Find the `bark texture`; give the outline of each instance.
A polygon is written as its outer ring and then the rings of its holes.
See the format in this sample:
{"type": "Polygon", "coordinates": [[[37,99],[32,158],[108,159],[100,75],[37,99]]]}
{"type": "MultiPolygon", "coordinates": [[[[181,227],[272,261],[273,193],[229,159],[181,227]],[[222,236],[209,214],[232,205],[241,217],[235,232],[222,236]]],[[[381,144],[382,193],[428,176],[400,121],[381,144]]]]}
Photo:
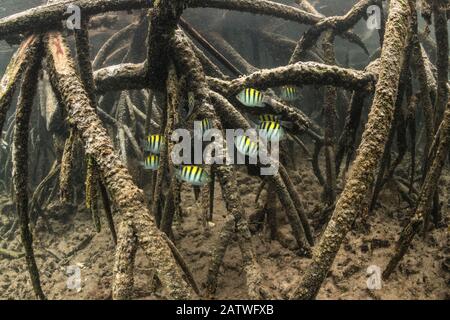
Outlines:
{"type": "Polygon", "coordinates": [[[336,205],[334,212],[317,248],[315,248],[312,262],[292,296],[296,299],[308,299],[315,298],[331,266],[343,240],[359,212],[363,209],[363,204],[374,178],[374,173],[380,161],[392,122],[399,80],[407,38],[411,13],[407,0],[393,0],[390,4],[389,16],[386,28],[386,36],[381,58],[381,68],[378,82],[376,87],[375,96],[361,144],[357,152],[357,156],[344,189],[336,205]]]}
{"type": "MultiPolygon", "coordinates": [[[[175,260],[165,239],[155,225],[146,207],[143,192],[134,185],[130,176],[113,147],[111,140],[92,106],[80,80],[75,71],[74,66],[69,54],[69,50],[62,36],[56,32],[50,32],[46,38],[46,45],[48,56],[49,71],[53,85],[60,93],[69,114],[83,142],[87,154],[95,160],[104,179],[105,186],[114,200],[114,204],[120,213],[123,221],[130,222],[140,245],[148,257],[159,278],[168,291],[169,296],[174,299],[190,299],[193,295],[192,290],[183,277],[182,273],[175,260]]],[[[120,262],[127,263],[131,262],[120,259],[121,252],[117,252],[116,266],[116,270],[121,269],[117,266],[120,262]]],[[[119,295],[114,298],[129,298],[119,295]]],[[[126,290],[117,290],[117,292],[129,292],[126,290]]],[[[130,284],[125,282],[124,287],[130,284]]]]}
{"type": "Polygon", "coordinates": [[[25,39],[10,61],[0,83],[0,134],[1,134],[6,115],[8,111],[17,84],[22,74],[30,61],[35,56],[38,40],[38,36],[32,35],[25,39]]]}
{"type": "Polygon", "coordinates": [[[42,300],[46,299],[41,287],[38,268],[35,260],[33,246],[33,238],[29,226],[28,197],[28,139],[29,125],[34,97],[36,93],[38,79],[38,75],[41,65],[42,55],[42,41],[41,37],[37,37],[34,45],[36,50],[32,56],[30,56],[24,75],[19,97],[16,113],[16,122],[14,131],[12,160],[13,164],[13,180],[15,191],[16,210],[19,218],[21,239],[24,248],[27,267],[30,275],[32,286],[37,297],[42,300]]]}

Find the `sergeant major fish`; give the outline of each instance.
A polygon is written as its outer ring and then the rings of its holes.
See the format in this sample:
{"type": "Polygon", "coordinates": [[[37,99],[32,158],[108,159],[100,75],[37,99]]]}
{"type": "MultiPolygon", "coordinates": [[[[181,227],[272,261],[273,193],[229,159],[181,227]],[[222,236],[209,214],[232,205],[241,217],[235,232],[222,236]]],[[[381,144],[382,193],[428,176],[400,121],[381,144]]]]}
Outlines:
{"type": "Polygon", "coordinates": [[[194,186],[202,186],[208,183],[210,179],[209,175],[206,171],[206,170],[198,166],[194,165],[184,165],[179,167],[176,173],[177,178],[182,181],[186,182],[194,186]]]}
{"type": "Polygon", "coordinates": [[[144,151],[153,153],[154,154],[159,154],[161,150],[161,147],[165,144],[165,140],[164,136],[157,134],[153,135],[151,135],[147,137],[146,141],[144,143],[144,151]]]}
{"type": "Polygon", "coordinates": [[[158,169],[160,165],[160,159],[159,155],[151,154],[150,154],[145,157],[143,164],[144,169],[149,170],[158,170],[158,169]]]}
{"type": "Polygon", "coordinates": [[[258,143],[252,141],[249,137],[245,136],[237,136],[235,140],[236,149],[242,154],[253,158],[257,156],[258,152],[258,143]]]}
{"type": "Polygon", "coordinates": [[[292,128],[293,126],[292,122],[287,121],[283,121],[279,115],[267,114],[263,114],[258,116],[258,120],[256,122],[258,125],[264,122],[279,122],[283,128],[292,128]]]}
{"type": "Polygon", "coordinates": [[[291,102],[297,100],[301,96],[298,88],[294,86],[283,86],[282,88],[281,86],[280,98],[285,101],[291,102]]]}
{"type": "Polygon", "coordinates": [[[241,103],[245,106],[250,107],[264,107],[264,105],[263,101],[265,96],[262,92],[252,88],[247,88],[243,90],[242,90],[236,97],[240,103],[241,103]]]}
{"type": "Polygon", "coordinates": [[[281,140],[284,136],[285,132],[279,121],[264,121],[259,124],[258,128],[260,136],[261,136],[265,139],[271,141],[277,141],[281,140]]]}
{"type": "Polygon", "coordinates": [[[202,131],[203,135],[207,130],[209,130],[213,128],[212,121],[206,118],[201,121],[202,131]]]}

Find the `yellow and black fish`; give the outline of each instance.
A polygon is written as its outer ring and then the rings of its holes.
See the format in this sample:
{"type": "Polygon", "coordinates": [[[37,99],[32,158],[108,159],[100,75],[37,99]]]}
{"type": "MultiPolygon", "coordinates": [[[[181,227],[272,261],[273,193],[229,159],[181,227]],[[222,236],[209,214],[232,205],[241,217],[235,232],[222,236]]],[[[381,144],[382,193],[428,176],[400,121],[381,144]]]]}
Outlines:
{"type": "Polygon", "coordinates": [[[153,135],[151,135],[147,137],[146,141],[144,143],[144,151],[153,153],[154,154],[159,154],[161,150],[161,146],[165,144],[165,140],[164,136],[157,134],[153,135]]]}
{"type": "Polygon", "coordinates": [[[242,154],[246,155],[253,158],[257,156],[258,152],[258,143],[251,140],[249,137],[245,136],[237,136],[235,140],[236,149],[242,154]]]}
{"type": "Polygon", "coordinates": [[[251,107],[263,107],[264,105],[263,101],[264,99],[264,95],[262,92],[252,88],[246,88],[237,95],[236,97],[244,106],[251,107]]]}
{"type": "Polygon", "coordinates": [[[192,92],[188,92],[187,97],[187,104],[183,114],[182,113],[183,118],[187,118],[190,117],[190,116],[194,110],[196,102],[194,93],[192,92]]]}
{"type": "Polygon", "coordinates": [[[277,141],[281,140],[284,136],[285,132],[279,121],[264,121],[259,124],[258,128],[260,136],[261,136],[265,139],[271,141],[277,141]]]}
{"type": "Polygon", "coordinates": [[[200,127],[199,128],[196,124],[195,128],[194,135],[198,138],[204,137],[205,133],[209,130],[213,128],[212,122],[210,119],[206,118],[200,121],[195,121],[198,123],[200,123],[200,127]]]}
{"type": "Polygon", "coordinates": [[[280,115],[268,114],[261,114],[263,115],[259,115],[257,120],[255,121],[257,125],[261,125],[261,123],[266,122],[279,122],[282,127],[285,128],[292,129],[293,125],[292,122],[282,120],[280,115]]]}
{"type": "Polygon", "coordinates": [[[143,165],[145,170],[156,170],[159,168],[160,164],[160,159],[159,155],[151,154],[150,154],[145,157],[143,165]]]}
{"type": "Polygon", "coordinates": [[[277,115],[269,114],[262,114],[261,116],[260,114],[258,118],[260,123],[268,121],[279,121],[280,119],[281,118],[277,115]]]}
{"type": "Polygon", "coordinates": [[[284,100],[285,101],[294,101],[300,98],[300,96],[301,96],[298,88],[294,86],[282,86],[281,89],[280,98],[284,100]]]}
{"type": "Polygon", "coordinates": [[[209,175],[204,169],[199,166],[193,165],[184,165],[179,167],[176,173],[177,178],[194,186],[202,186],[208,183],[210,179],[209,175]]]}
{"type": "Polygon", "coordinates": [[[202,131],[203,135],[207,130],[209,130],[213,128],[212,123],[212,121],[206,118],[204,119],[203,119],[201,124],[202,126],[202,131]]]}

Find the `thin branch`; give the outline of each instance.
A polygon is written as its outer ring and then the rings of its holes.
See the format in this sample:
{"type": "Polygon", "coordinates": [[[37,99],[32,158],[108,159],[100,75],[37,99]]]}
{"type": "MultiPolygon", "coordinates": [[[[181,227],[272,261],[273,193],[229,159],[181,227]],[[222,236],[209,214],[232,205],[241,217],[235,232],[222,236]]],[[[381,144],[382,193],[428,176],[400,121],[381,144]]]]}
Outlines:
{"type": "Polygon", "coordinates": [[[236,76],[242,75],[242,73],[230,62],[216,49],[212,45],[194,28],[185,20],[182,18],[180,18],[180,25],[183,30],[197,41],[212,55],[228,69],[236,76]]]}
{"type": "Polygon", "coordinates": [[[105,61],[107,57],[116,46],[116,45],[129,37],[137,28],[137,24],[130,24],[125,27],[112,35],[102,46],[98,51],[96,55],[92,64],[94,70],[96,70],[102,66],[105,61]]]}
{"type": "Polygon", "coordinates": [[[352,8],[345,16],[329,17],[316,24],[307,31],[298,42],[290,60],[290,64],[300,61],[304,53],[313,46],[324,31],[328,29],[333,29],[337,33],[341,33],[350,29],[366,14],[366,9],[372,5],[379,5],[381,8],[381,0],[362,0],[352,7],[352,8]]]}

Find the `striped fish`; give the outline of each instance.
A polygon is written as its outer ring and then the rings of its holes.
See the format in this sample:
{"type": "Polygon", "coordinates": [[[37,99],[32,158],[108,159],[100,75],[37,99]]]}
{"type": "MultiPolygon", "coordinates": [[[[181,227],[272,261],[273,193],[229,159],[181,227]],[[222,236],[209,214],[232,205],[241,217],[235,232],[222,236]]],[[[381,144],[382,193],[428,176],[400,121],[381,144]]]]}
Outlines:
{"type": "Polygon", "coordinates": [[[160,165],[160,159],[159,155],[151,154],[150,154],[146,156],[143,163],[143,166],[145,170],[158,170],[158,169],[160,165]]]}
{"type": "Polygon", "coordinates": [[[260,114],[258,118],[260,123],[262,122],[273,121],[279,121],[280,119],[281,118],[277,115],[269,114],[262,114],[261,116],[260,114]]]}
{"type": "Polygon", "coordinates": [[[2,140],[1,140],[1,144],[0,142],[1,147],[3,150],[7,150],[8,146],[8,143],[6,141],[2,140]]]}
{"type": "Polygon", "coordinates": [[[180,166],[176,173],[177,178],[182,181],[186,182],[194,186],[202,186],[208,183],[210,178],[208,173],[202,168],[198,166],[194,165],[183,165],[185,166],[180,166]]]}
{"type": "Polygon", "coordinates": [[[265,139],[271,141],[281,140],[284,136],[285,132],[279,121],[264,121],[259,124],[258,128],[260,136],[261,136],[265,139]]]}
{"type": "Polygon", "coordinates": [[[202,131],[203,135],[207,130],[209,130],[213,128],[212,121],[208,120],[210,119],[204,118],[206,119],[203,119],[201,124],[202,126],[202,131]]]}
{"type": "Polygon", "coordinates": [[[282,86],[281,89],[280,97],[285,101],[294,101],[298,99],[301,96],[298,88],[294,86],[282,86]]]}
{"type": "Polygon", "coordinates": [[[237,136],[235,140],[236,149],[242,154],[246,155],[253,158],[257,156],[258,152],[258,144],[250,139],[249,137],[245,136],[237,136]]]}
{"type": "Polygon", "coordinates": [[[264,105],[263,101],[264,97],[264,95],[262,92],[252,88],[246,88],[237,95],[236,97],[244,106],[251,107],[263,107],[264,105]]]}
{"type": "Polygon", "coordinates": [[[188,101],[187,105],[188,109],[186,113],[185,118],[189,117],[192,113],[195,107],[195,96],[193,92],[188,92],[188,101]]]}
{"type": "Polygon", "coordinates": [[[144,151],[153,153],[154,154],[159,154],[161,150],[162,145],[164,145],[165,141],[165,140],[164,136],[157,134],[153,135],[151,135],[147,137],[146,141],[144,143],[144,151]]]}
{"type": "Polygon", "coordinates": [[[281,120],[281,116],[280,115],[266,114],[262,114],[264,115],[259,115],[258,119],[256,120],[256,124],[259,125],[260,125],[264,122],[279,122],[282,127],[285,128],[291,129],[294,127],[293,126],[292,122],[286,121],[281,120]]]}
{"type": "Polygon", "coordinates": [[[190,110],[192,110],[195,106],[195,96],[193,92],[188,92],[188,105],[190,110]]]}

